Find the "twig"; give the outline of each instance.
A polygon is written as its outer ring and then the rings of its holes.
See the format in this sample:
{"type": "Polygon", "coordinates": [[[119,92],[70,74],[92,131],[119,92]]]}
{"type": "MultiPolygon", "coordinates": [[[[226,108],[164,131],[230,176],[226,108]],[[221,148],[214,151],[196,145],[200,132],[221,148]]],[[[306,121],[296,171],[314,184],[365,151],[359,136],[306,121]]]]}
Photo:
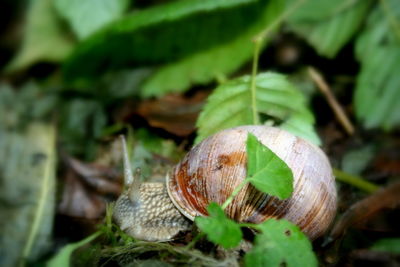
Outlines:
{"type": "Polygon", "coordinates": [[[350,135],[354,134],[354,127],[346,115],[343,109],[338,102],[332,92],[330,88],[322,76],[315,68],[309,66],[308,71],[310,76],[317,86],[327,99],[328,103],[333,110],[335,114],[336,117],[347,133],[350,135]]]}
{"type": "Polygon", "coordinates": [[[333,171],[334,175],[336,176],[336,180],[352,185],[369,193],[372,193],[379,189],[379,186],[367,181],[364,179],[358,176],[343,172],[343,171],[334,168],[333,171]]]}

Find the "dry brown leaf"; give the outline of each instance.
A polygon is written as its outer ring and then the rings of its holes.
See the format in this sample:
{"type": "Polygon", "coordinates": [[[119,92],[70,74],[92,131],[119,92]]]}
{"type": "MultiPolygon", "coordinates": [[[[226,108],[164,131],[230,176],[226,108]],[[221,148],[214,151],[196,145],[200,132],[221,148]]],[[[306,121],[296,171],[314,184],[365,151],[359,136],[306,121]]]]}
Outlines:
{"type": "Polygon", "coordinates": [[[106,203],[104,199],[97,195],[91,192],[89,188],[83,184],[72,170],[68,170],[65,179],[63,191],[61,201],[58,207],[58,211],[60,214],[67,215],[72,217],[76,217],[88,219],[98,219],[104,217],[105,207],[106,203]]]}
{"type": "Polygon", "coordinates": [[[115,169],[92,163],[93,164],[87,164],[80,161],[71,157],[67,157],[66,160],[68,164],[80,177],[84,181],[91,187],[96,191],[101,194],[111,194],[117,196],[119,196],[122,190],[122,182],[121,173],[115,169]]]}
{"type": "Polygon", "coordinates": [[[199,112],[200,112],[208,93],[201,91],[191,97],[187,97],[180,95],[167,95],[162,98],[154,100],[148,100],[140,103],[137,110],[138,114],[145,118],[151,126],[161,128],[178,136],[189,136],[195,129],[195,125],[199,112]]]}
{"type": "Polygon", "coordinates": [[[64,154],[62,157],[67,167],[61,201],[58,207],[59,213],[65,215],[87,219],[98,219],[103,217],[108,197],[117,198],[120,194],[122,190],[122,184],[121,173],[115,169],[94,163],[85,163],[64,154]]]}

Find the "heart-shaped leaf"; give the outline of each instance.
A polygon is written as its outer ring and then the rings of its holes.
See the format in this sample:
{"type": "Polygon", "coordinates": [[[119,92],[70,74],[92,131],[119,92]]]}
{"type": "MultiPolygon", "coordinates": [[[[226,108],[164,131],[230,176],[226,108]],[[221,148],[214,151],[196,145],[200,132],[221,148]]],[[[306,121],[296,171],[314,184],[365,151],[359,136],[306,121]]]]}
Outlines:
{"type": "Polygon", "coordinates": [[[254,135],[249,133],[247,140],[247,174],[249,182],[255,186],[259,190],[270,195],[283,199],[289,198],[293,191],[293,175],[291,170],[282,159],[281,159],[267,147],[257,140],[257,139],[254,135]]]}

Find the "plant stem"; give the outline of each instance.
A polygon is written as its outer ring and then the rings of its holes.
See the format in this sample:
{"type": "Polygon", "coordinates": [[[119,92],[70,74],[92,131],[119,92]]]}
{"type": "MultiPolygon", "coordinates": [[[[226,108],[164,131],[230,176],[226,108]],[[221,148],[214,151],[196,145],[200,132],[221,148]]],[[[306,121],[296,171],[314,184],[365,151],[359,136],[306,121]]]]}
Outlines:
{"type": "Polygon", "coordinates": [[[322,76],[316,69],[312,67],[308,67],[308,72],[311,78],[325,97],[329,105],[332,109],[335,115],[339,122],[348,134],[349,135],[353,135],[355,130],[354,127],[351,122],[348,118],[344,110],[338,102],[331,89],[322,76]]]}
{"type": "Polygon", "coordinates": [[[223,210],[231,203],[234,198],[240,191],[248,182],[248,179],[245,179],[238,185],[232,193],[226,200],[222,205],[221,207],[223,210]]]}
{"type": "Polygon", "coordinates": [[[254,41],[255,43],[252,71],[251,84],[251,92],[252,108],[253,120],[253,124],[257,125],[261,123],[260,122],[257,109],[256,96],[256,78],[258,66],[258,62],[260,49],[261,45],[261,39],[257,39],[254,41]]]}
{"type": "Polygon", "coordinates": [[[299,0],[289,8],[286,10],[275,20],[264,30],[255,36],[253,40],[255,44],[254,52],[252,69],[251,86],[251,95],[252,107],[253,123],[256,125],[260,124],[260,121],[257,108],[256,93],[256,77],[257,73],[259,56],[260,52],[261,45],[262,43],[269,33],[298,8],[305,0],[299,0]]]}
{"type": "Polygon", "coordinates": [[[240,225],[239,223],[240,227],[255,228],[256,228],[256,224],[252,223],[240,223],[240,225]]]}
{"type": "Polygon", "coordinates": [[[32,252],[34,246],[34,242],[38,236],[39,232],[39,228],[44,219],[45,214],[46,204],[47,198],[52,189],[51,187],[54,186],[55,166],[55,149],[56,131],[54,125],[35,125],[36,129],[41,133],[48,133],[48,135],[43,139],[36,140],[45,154],[47,160],[43,169],[43,177],[40,191],[38,200],[35,209],[35,213],[31,223],[31,228],[28,234],[24,248],[22,252],[22,257],[19,266],[26,266],[26,262],[32,252]]]}
{"type": "Polygon", "coordinates": [[[288,17],[298,8],[306,1],[304,0],[300,0],[298,1],[292,5],[287,9],[275,20],[270,24],[269,25],[266,29],[259,33],[254,37],[254,40],[260,39],[261,41],[265,39],[274,28],[276,27],[284,20],[288,17]]]}
{"type": "Polygon", "coordinates": [[[379,186],[367,181],[361,177],[344,172],[338,169],[333,168],[333,172],[336,177],[336,180],[352,185],[360,189],[369,193],[372,193],[379,189],[379,186]]]}

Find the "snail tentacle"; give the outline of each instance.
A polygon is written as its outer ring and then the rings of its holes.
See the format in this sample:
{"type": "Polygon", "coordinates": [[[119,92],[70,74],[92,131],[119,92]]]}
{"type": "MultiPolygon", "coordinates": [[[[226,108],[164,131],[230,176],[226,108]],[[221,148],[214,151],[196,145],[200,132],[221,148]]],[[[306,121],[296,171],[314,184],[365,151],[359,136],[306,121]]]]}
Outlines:
{"type": "Polygon", "coordinates": [[[122,134],[121,137],[123,154],[123,158],[124,178],[124,184],[125,188],[128,188],[129,192],[129,197],[133,203],[138,203],[140,198],[140,192],[139,194],[141,171],[139,167],[135,171],[135,175],[133,176],[129,158],[127,146],[125,138],[122,134]]]}

